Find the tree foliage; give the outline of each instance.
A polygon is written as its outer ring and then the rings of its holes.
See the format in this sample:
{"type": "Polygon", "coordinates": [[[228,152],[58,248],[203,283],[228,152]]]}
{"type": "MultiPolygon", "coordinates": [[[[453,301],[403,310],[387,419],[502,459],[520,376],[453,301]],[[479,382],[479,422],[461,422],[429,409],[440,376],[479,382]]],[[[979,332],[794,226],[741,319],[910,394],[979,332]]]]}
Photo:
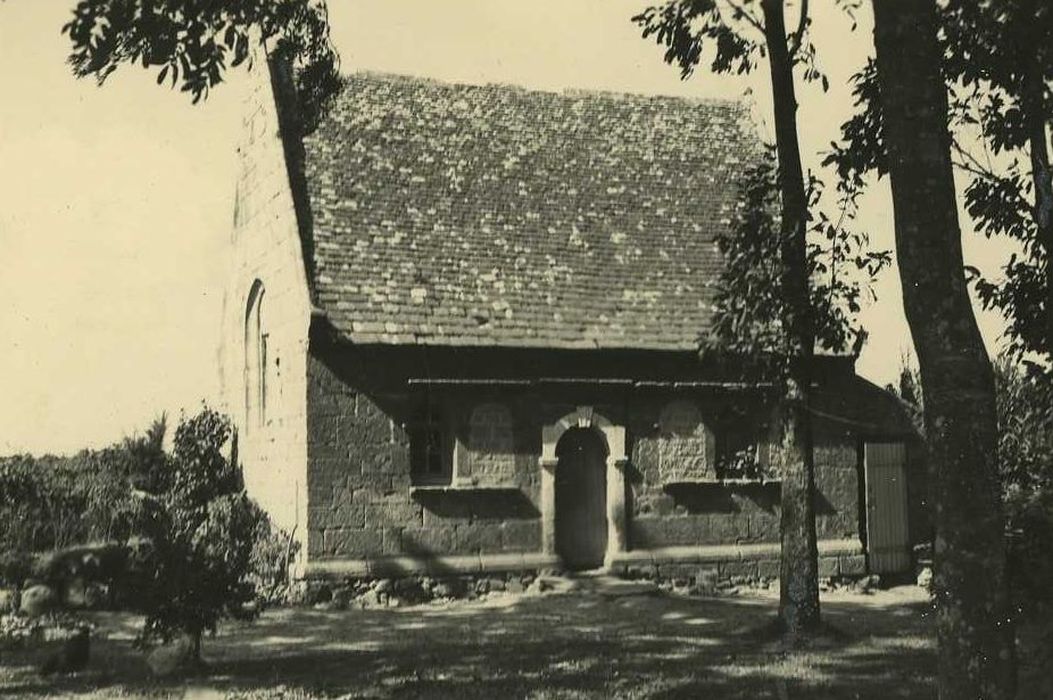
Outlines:
{"type": "MultiPolygon", "coordinates": [[[[794,341],[784,320],[793,317],[788,296],[780,291],[785,262],[784,232],[780,219],[780,185],[775,146],[768,145],[764,157],[748,167],[744,176],[740,201],[730,233],[717,240],[726,263],[718,283],[715,334],[705,339],[707,351],[745,358],[763,358],[762,370],[784,377],[794,350],[794,341]]],[[[887,252],[870,251],[866,234],[849,228],[857,210],[858,187],[839,189],[833,217],[824,208],[824,185],[815,174],[807,174],[807,244],[806,260],[812,332],[821,347],[834,352],[859,351],[867,336],[855,318],[877,275],[891,260],[887,252]]],[[[713,74],[749,74],[768,53],[763,23],[754,0],[738,3],[725,0],[672,0],[662,5],[650,7],[632,19],[642,28],[642,34],[665,48],[664,61],[680,68],[682,78],[688,78],[706,60],[713,74]]],[[[794,30],[786,39],[792,64],[805,82],[819,81],[825,91],[829,84],[819,67],[809,31],[812,21],[804,1],[794,30]]],[[[851,15],[857,8],[857,3],[842,1],[837,5],[851,15]]]]}
{"type": "Polygon", "coordinates": [[[145,433],[134,435],[101,450],[83,450],[69,457],[23,455],[0,459],[0,550],[30,552],[57,549],[93,541],[123,540],[141,533],[144,514],[141,501],[130,497],[130,489],[139,484],[150,484],[164,478],[166,459],[163,449],[165,422],[162,416],[145,433]]]}
{"type": "MultiPolygon", "coordinates": [[[[667,64],[679,66],[683,78],[690,77],[709,51],[709,70],[714,74],[749,74],[769,52],[763,40],[764,25],[755,0],[744,0],[741,4],[727,0],[670,0],[664,4],[649,7],[632,19],[642,30],[643,39],[652,38],[666,49],[664,58],[667,64]]],[[[787,39],[791,58],[795,66],[802,66],[802,77],[806,82],[821,81],[825,90],[828,86],[827,78],[819,69],[809,32],[812,20],[804,0],[796,29],[787,39]]]]}
{"type": "Polygon", "coordinates": [[[1002,458],[1001,478],[1003,502],[1006,510],[1009,544],[1010,579],[1013,586],[1017,605],[1026,610],[1053,609],[1053,591],[1048,584],[1053,578],[1053,563],[1048,554],[1053,548],[1053,379],[1047,374],[1032,368],[1023,368],[1004,357],[996,366],[997,396],[999,419],[999,447],[1002,458]]]}
{"type": "Polygon", "coordinates": [[[218,621],[226,616],[241,618],[252,617],[251,609],[245,606],[254,599],[254,590],[248,579],[255,536],[264,515],[245,493],[232,428],[228,419],[206,407],[195,416],[182,420],[175,433],[173,451],[169,460],[170,481],[163,489],[150,494],[154,508],[145,530],[155,551],[155,565],[151,572],[152,580],[145,582],[142,603],[146,617],[142,639],[168,640],[180,632],[199,640],[203,632],[214,632],[218,621]]]}
{"type": "MultiPolygon", "coordinates": [[[[777,376],[785,374],[792,347],[781,321],[786,315],[786,300],[779,290],[782,263],[778,209],[779,191],[777,165],[769,146],[768,157],[747,168],[743,181],[741,201],[727,233],[720,234],[717,240],[726,265],[717,283],[714,335],[707,339],[711,350],[729,353],[737,357],[758,358],[766,374],[777,376]]],[[[842,194],[839,213],[835,220],[820,208],[825,186],[814,174],[808,180],[809,207],[807,257],[810,301],[817,344],[832,353],[858,352],[867,338],[857,316],[865,299],[873,299],[872,281],[891,262],[888,251],[871,251],[866,233],[854,231],[846,225],[855,217],[857,192],[842,194]]]]}
{"type": "Polygon", "coordinates": [[[315,123],[328,96],[339,88],[339,57],[330,40],[326,0],[225,0],[221,2],[197,2],[193,0],[80,0],[73,11],[73,17],[63,28],[72,45],[68,61],[77,77],[94,76],[101,85],[120,65],[136,65],[157,70],[158,85],[166,81],[191,95],[194,104],[207,97],[211,89],[224,80],[226,71],[253,60],[253,42],[266,41],[274,53],[285,56],[294,63],[296,85],[307,130],[315,123]]]}
{"type": "MultiPolygon", "coordinates": [[[[1053,274],[1050,261],[1053,248],[1053,191],[1050,180],[1047,129],[1053,101],[1049,88],[1053,73],[1053,8],[1034,0],[948,0],[939,5],[938,18],[943,75],[950,92],[949,122],[955,166],[967,181],[963,193],[965,208],[980,234],[1008,238],[1020,246],[1022,254],[1013,254],[1002,270],[1002,279],[985,279],[975,267],[968,270],[983,306],[1002,311],[1008,320],[1009,350],[1016,356],[1053,352],[1053,309],[1048,301],[1053,294],[1053,274]]],[[[826,162],[835,165],[845,186],[859,188],[868,172],[884,175],[888,170],[882,132],[882,114],[875,64],[871,59],[854,78],[855,114],[842,126],[841,141],[834,143],[826,162]]]]}

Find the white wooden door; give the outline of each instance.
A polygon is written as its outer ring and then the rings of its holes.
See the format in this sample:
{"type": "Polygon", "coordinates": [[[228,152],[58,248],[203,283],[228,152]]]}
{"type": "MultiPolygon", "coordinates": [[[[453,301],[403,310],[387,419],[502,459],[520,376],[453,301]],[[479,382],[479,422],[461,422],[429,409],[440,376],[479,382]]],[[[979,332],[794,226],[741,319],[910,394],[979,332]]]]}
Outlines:
{"type": "Polygon", "coordinates": [[[872,573],[898,573],[908,570],[911,564],[908,531],[908,520],[905,446],[901,443],[866,443],[864,456],[866,491],[867,541],[869,568],[872,573]]]}

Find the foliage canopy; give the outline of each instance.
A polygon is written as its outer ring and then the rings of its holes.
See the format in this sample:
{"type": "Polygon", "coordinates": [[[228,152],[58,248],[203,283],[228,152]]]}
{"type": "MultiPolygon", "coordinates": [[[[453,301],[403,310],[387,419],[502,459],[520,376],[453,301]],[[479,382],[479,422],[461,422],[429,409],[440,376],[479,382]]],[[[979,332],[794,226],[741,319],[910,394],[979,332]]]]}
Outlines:
{"type": "Polygon", "coordinates": [[[194,104],[208,96],[210,90],[224,79],[226,71],[253,59],[253,42],[266,41],[273,52],[294,63],[296,85],[307,130],[313,128],[326,100],[339,86],[339,57],[330,40],[326,0],[228,0],[202,3],[191,0],[79,0],[73,11],[73,17],[62,29],[72,43],[68,61],[77,77],[94,76],[101,84],[123,64],[157,69],[157,84],[167,81],[191,95],[194,104]]]}

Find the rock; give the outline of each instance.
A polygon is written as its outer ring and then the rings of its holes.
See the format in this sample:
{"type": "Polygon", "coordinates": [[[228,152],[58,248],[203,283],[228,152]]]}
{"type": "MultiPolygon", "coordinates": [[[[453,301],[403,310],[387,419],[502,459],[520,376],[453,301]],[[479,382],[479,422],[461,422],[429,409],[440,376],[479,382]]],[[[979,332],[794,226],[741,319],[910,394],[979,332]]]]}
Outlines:
{"type": "Polygon", "coordinates": [[[432,591],[433,595],[438,598],[458,598],[464,596],[466,592],[464,580],[457,578],[445,579],[436,583],[432,591]]]}
{"type": "Polygon", "coordinates": [[[513,594],[521,594],[525,591],[526,587],[522,581],[517,579],[513,579],[506,583],[506,592],[513,594]]]}
{"type": "Polygon", "coordinates": [[[356,599],[356,604],[363,609],[367,608],[380,607],[381,605],[381,594],[374,590],[370,589],[365,592],[356,599]]]}
{"type": "Polygon", "coordinates": [[[169,643],[156,648],[149,653],[146,660],[151,672],[155,677],[164,678],[187,670],[193,665],[193,642],[188,636],[180,636],[169,643]]]}
{"type": "Polygon", "coordinates": [[[712,569],[700,569],[696,575],[692,593],[703,596],[712,596],[717,592],[718,574],[716,570],[712,569]]]}
{"type": "Polygon", "coordinates": [[[38,617],[59,608],[59,599],[52,588],[44,584],[38,584],[24,590],[21,595],[20,610],[29,617],[38,617]]]}
{"type": "Polygon", "coordinates": [[[863,593],[869,593],[880,586],[880,576],[874,574],[861,578],[856,584],[856,591],[863,593]]]}
{"type": "Polygon", "coordinates": [[[933,574],[931,567],[923,567],[919,573],[916,582],[919,587],[929,588],[932,584],[933,574]]]}
{"type": "Polygon", "coordinates": [[[85,596],[85,607],[89,610],[97,610],[107,607],[111,599],[111,593],[110,588],[107,584],[101,583],[89,583],[85,588],[84,592],[85,596]]]}
{"type": "Polygon", "coordinates": [[[499,591],[505,591],[507,587],[507,583],[502,579],[494,578],[488,579],[488,586],[490,592],[499,591]]]}
{"type": "Polygon", "coordinates": [[[354,590],[348,586],[342,586],[333,590],[331,603],[334,609],[341,610],[347,609],[352,600],[355,596],[354,590]]]}
{"type": "Polygon", "coordinates": [[[18,609],[19,605],[19,595],[17,590],[13,588],[0,588],[0,613],[5,613],[12,612],[18,609]]]}
{"type": "Polygon", "coordinates": [[[63,602],[66,607],[70,609],[78,610],[87,608],[87,596],[86,589],[88,584],[83,577],[77,576],[67,581],[63,591],[63,602]]]}
{"type": "Polygon", "coordinates": [[[416,598],[420,597],[422,588],[421,581],[414,578],[407,577],[395,581],[394,585],[394,589],[397,594],[406,598],[416,598]]]}

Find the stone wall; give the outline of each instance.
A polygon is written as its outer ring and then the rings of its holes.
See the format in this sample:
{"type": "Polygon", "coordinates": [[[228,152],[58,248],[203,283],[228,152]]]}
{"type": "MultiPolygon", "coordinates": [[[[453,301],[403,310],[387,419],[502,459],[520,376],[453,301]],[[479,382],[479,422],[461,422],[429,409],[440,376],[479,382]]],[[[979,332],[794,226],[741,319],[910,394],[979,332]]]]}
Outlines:
{"type": "Polygon", "coordinates": [[[252,69],[244,106],[244,133],[238,148],[239,171],[232,233],[229,245],[229,269],[224,297],[223,338],[220,355],[223,408],[238,426],[240,455],[249,492],[264,507],[279,526],[294,534],[306,551],[306,357],[311,308],[300,236],[268,64],[261,56],[252,69]],[[267,408],[262,422],[246,420],[246,309],[253,284],[262,284],[264,291],[262,321],[267,337],[267,408]]]}
{"type": "MultiPolygon", "coordinates": [[[[542,554],[539,456],[542,426],[575,409],[565,390],[535,391],[470,388],[435,390],[397,388],[398,362],[368,371],[372,364],[352,351],[319,344],[309,357],[309,554],[316,570],[342,575],[393,575],[424,572],[440,574],[476,570],[558,568],[558,560],[542,554]],[[450,421],[456,442],[452,480],[447,486],[414,486],[411,476],[409,436],[404,428],[421,393],[428,393],[450,421]],[[487,444],[498,445],[498,454],[481,460],[475,452],[487,444]]],[[[780,512],[778,481],[738,483],[711,478],[714,455],[710,430],[698,431],[703,467],[668,464],[682,450],[662,450],[662,413],[671,402],[684,402],[683,394],[653,394],[616,401],[598,392],[590,397],[597,413],[629,428],[628,560],[652,562],[659,577],[676,575],[678,566],[696,567],[700,557],[718,556],[717,569],[743,567],[743,552],[751,552],[750,576],[768,575],[778,556],[780,512]],[[701,478],[685,481],[682,475],[697,473],[701,478]],[[721,548],[738,547],[732,555],[721,548]]],[[[817,533],[821,541],[836,543],[840,553],[824,563],[828,575],[855,574],[859,561],[841,562],[838,556],[861,556],[857,441],[850,434],[827,430],[816,437],[817,533]]],[[[693,399],[705,420],[734,398],[711,396],[693,399]]]]}
{"type": "MultiPolygon", "coordinates": [[[[662,410],[661,405],[644,401],[634,409],[630,430],[632,446],[631,461],[636,478],[632,484],[632,514],[629,535],[631,549],[696,545],[778,543],[780,538],[780,488],[777,481],[758,483],[722,481],[715,478],[678,481],[669,479],[669,474],[688,470],[671,469],[667,463],[670,453],[661,449],[663,440],[655,420],[662,410]]],[[[860,534],[859,501],[859,459],[856,437],[834,430],[817,430],[814,452],[817,488],[816,511],[817,539],[836,540],[858,538],[860,534]]],[[[719,399],[700,403],[703,418],[713,416],[719,408],[719,399]]]]}
{"type": "MultiPolygon", "coordinates": [[[[335,359],[323,352],[312,352],[308,361],[308,449],[309,469],[308,553],[311,560],[348,559],[345,569],[371,571],[381,567],[414,571],[466,566],[482,557],[505,557],[508,567],[520,559],[513,555],[540,551],[540,522],[536,447],[531,441],[531,424],[521,422],[528,408],[514,401],[508,405],[514,421],[509,457],[514,470],[501,486],[414,487],[411,479],[409,438],[404,426],[410,411],[405,396],[376,398],[356,388],[347,357],[335,359]]],[[[448,400],[446,414],[460,416],[458,435],[468,441],[472,400],[448,400]]]]}

